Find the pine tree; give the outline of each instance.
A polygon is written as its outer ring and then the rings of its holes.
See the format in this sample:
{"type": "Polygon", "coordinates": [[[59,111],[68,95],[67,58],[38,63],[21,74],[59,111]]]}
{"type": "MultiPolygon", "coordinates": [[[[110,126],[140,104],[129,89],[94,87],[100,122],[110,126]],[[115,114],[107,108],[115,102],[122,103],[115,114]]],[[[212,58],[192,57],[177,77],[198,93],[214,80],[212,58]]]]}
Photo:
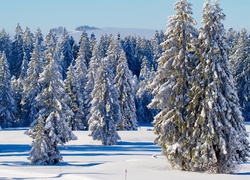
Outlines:
{"type": "Polygon", "coordinates": [[[152,100],[153,99],[152,90],[150,87],[154,78],[155,78],[155,73],[150,66],[146,57],[145,56],[142,62],[142,65],[139,78],[139,82],[138,89],[136,94],[137,98],[137,112],[138,122],[141,123],[149,123],[153,122],[153,120],[156,114],[157,114],[157,110],[153,109],[149,109],[147,106],[152,100]]]}
{"type": "Polygon", "coordinates": [[[31,52],[31,58],[28,65],[27,74],[24,79],[23,86],[23,94],[21,103],[22,105],[22,122],[23,126],[30,126],[30,125],[34,120],[38,118],[39,117],[36,117],[38,109],[35,105],[36,101],[35,99],[38,94],[40,93],[41,89],[41,87],[39,83],[37,83],[40,73],[42,73],[44,66],[44,46],[42,45],[41,34],[40,30],[36,31],[34,47],[32,54],[31,52]]]}
{"type": "Polygon", "coordinates": [[[121,122],[117,124],[117,130],[137,130],[138,125],[137,122],[136,110],[134,97],[135,97],[133,88],[132,79],[132,73],[129,69],[127,64],[127,60],[125,54],[126,53],[122,51],[122,52],[119,59],[119,63],[116,70],[117,74],[114,81],[115,81],[115,86],[118,92],[118,98],[121,110],[122,118],[121,122]]]}
{"type": "Polygon", "coordinates": [[[4,51],[6,55],[7,60],[10,65],[11,62],[10,52],[11,50],[11,40],[9,34],[8,35],[4,29],[0,32],[0,52],[3,52],[4,51]]]}
{"type": "Polygon", "coordinates": [[[136,37],[127,36],[122,42],[122,45],[123,49],[125,52],[128,63],[129,68],[132,72],[134,76],[135,74],[138,78],[139,77],[140,69],[138,68],[139,64],[139,60],[136,56],[136,51],[135,53],[136,49],[136,37]]]}
{"type": "Polygon", "coordinates": [[[12,127],[15,121],[17,120],[15,116],[15,99],[13,98],[14,94],[11,87],[11,78],[9,70],[9,68],[5,52],[2,52],[2,54],[0,60],[0,68],[1,66],[0,73],[0,130],[2,126],[4,128],[8,127],[12,127]]]}
{"type": "Polygon", "coordinates": [[[87,31],[83,31],[79,42],[79,49],[78,56],[83,56],[83,58],[84,58],[86,62],[86,66],[89,67],[89,63],[92,55],[90,44],[90,41],[87,33],[85,32],[87,31]]]}
{"type": "Polygon", "coordinates": [[[107,51],[107,56],[109,67],[112,71],[115,77],[116,73],[116,68],[118,65],[120,56],[122,52],[122,48],[120,40],[119,35],[115,38],[117,39],[111,39],[111,41],[107,51]]]}
{"type": "Polygon", "coordinates": [[[24,53],[23,44],[23,32],[21,26],[18,24],[16,28],[16,35],[15,33],[14,39],[12,43],[11,50],[11,60],[9,66],[10,64],[11,75],[14,75],[18,80],[19,74],[20,76],[22,62],[24,53]]]}
{"type": "Polygon", "coordinates": [[[153,38],[151,40],[152,49],[153,53],[153,58],[152,62],[154,70],[158,69],[157,68],[157,62],[160,57],[162,53],[162,48],[161,43],[165,41],[162,41],[161,34],[157,31],[156,31],[153,38]]]}
{"type": "Polygon", "coordinates": [[[92,99],[92,95],[91,95],[94,88],[95,81],[97,74],[97,70],[99,67],[101,63],[100,57],[100,53],[98,49],[98,48],[97,44],[93,50],[92,57],[89,64],[89,67],[87,75],[87,80],[85,88],[85,95],[84,93],[86,100],[85,99],[86,116],[87,120],[89,119],[91,104],[92,99]]]}
{"type": "Polygon", "coordinates": [[[89,126],[90,134],[94,140],[98,140],[101,141],[103,145],[115,145],[120,138],[116,130],[116,125],[121,119],[120,107],[119,105],[117,92],[114,86],[114,83],[112,77],[112,73],[108,67],[106,63],[107,59],[104,59],[101,65],[98,69],[98,73],[96,77],[94,88],[92,94],[93,100],[92,98],[91,104],[90,117],[88,122],[89,126]]]}
{"type": "Polygon", "coordinates": [[[247,133],[244,124],[244,120],[239,106],[238,99],[232,75],[229,66],[227,45],[225,41],[225,30],[222,22],[225,18],[225,16],[216,0],[212,6],[210,0],[206,0],[204,5],[203,14],[203,26],[200,31],[199,42],[199,46],[197,49],[197,55],[199,58],[199,63],[192,73],[195,77],[193,83],[192,88],[189,95],[191,100],[188,108],[189,112],[189,119],[184,128],[187,129],[185,139],[182,143],[178,142],[174,151],[181,152],[181,158],[178,159],[179,165],[182,169],[196,171],[218,173],[232,173],[235,169],[237,163],[246,161],[249,154],[249,144],[247,140],[247,133]]]}
{"type": "Polygon", "coordinates": [[[79,55],[76,61],[74,67],[72,64],[69,68],[67,74],[67,78],[65,81],[66,88],[67,92],[71,98],[71,103],[70,103],[74,112],[74,118],[73,116],[70,123],[70,127],[74,130],[82,130],[87,129],[88,125],[87,120],[87,115],[85,101],[86,97],[85,95],[85,91],[87,80],[87,68],[85,64],[85,60],[83,55],[79,55]]]}
{"type": "Polygon", "coordinates": [[[27,132],[28,135],[33,138],[32,148],[30,152],[30,156],[29,159],[31,164],[37,164],[44,165],[57,164],[60,160],[61,156],[58,148],[58,144],[64,145],[67,142],[71,140],[76,140],[77,138],[72,132],[68,126],[67,121],[73,114],[69,107],[67,106],[65,102],[68,98],[65,92],[64,85],[62,79],[62,75],[60,74],[56,59],[57,57],[56,53],[52,52],[47,52],[46,58],[45,58],[47,62],[43,72],[40,75],[38,82],[41,84],[42,90],[36,97],[36,106],[39,110],[38,112],[39,116],[32,124],[30,128],[27,132]]]}
{"type": "Polygon", "coordinates": [[[69,127],[73,130],[83,130],[84,128],[83,122],[82,121],[82,117],[81,117],[83,113],[80,112],[83,112],[79,109],[78,100],[76,96],[78,84],[76,80],[76,74],[74,66],[71,64],[68,69],[66,78],[64,81],[65,88],[66,92],[70,98],[66,103],[70,107],[74,114],[68,121],[69,127]]]}
{"type": "Polygon", "coordinates": [[[194,60],[189,57],[194,38],[197,33],[196,29],[194,28],[195,22],[191,16],[192,14],[191,4],[186,0],[179,0],[175,5],[176,14],[170,17],[165,35],[166,35],[167,39],[163,44],[163,53],[158,62],[158,69],[152,84],[154,98],[149,105],[150,108],[158,108],[159,112],[155,117],[153,122],[154,126],[154,132],[157,136],[155,142],[163,148],[163,153],[167,158],[173,167],[185,170],[189,170],[189,160],[186,156],[186,152],[188,149],[189,142],[186,138],[187,126],[189,119],[187,112],[187,108],[189,101],[188,92],[189,94],[191,80],[190,76],[194,60]]]}
{"type": "Polygon", "coordinates": [[[33,34],[31,33],[29,28],[27,27],[25,31],[24,30],[23,39],[23,49],[25,54],[26,54],[28,62],[30,61],[31,56],[31,52],[32,52],[34,47],[33,46],[34,42],[33,38],[33,34]]]}
{"type": "Polygon", "coordinates": [[[235,47],[235,51],[230,57],[230,61],[233,71],[233,75],[236,82],[236,86],[238,91],[239,102],[241,106],[243,109],[243,115],[246,121],[250,121],[250,86],[249,82],[250,78],[250,55],[249,57],[250,49],[250,43],[248,35],[246,30],[242,29],[240,33],[240,36],[235,47]]]}
{"type": "Polygon", "coordinates": [[[64,27],[63,33],[61,39],[62,40],[58,42],[57,47],[57,52],[60,57],[59,64],[62,67],[60,67],[63,78],[64,79],[66,78],[66,74],[67,70],[71,63],[74,59],[74,57],[71,45],[70,44],[70,40],[71,40],[66,29],[64,27]]]}

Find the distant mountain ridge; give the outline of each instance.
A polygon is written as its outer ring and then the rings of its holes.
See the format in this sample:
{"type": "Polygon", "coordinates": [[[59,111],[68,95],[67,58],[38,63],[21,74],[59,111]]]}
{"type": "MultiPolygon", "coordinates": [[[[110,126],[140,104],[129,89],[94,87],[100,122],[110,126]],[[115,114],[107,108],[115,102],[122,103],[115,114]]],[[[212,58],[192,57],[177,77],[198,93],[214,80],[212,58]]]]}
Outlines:
{"type": "Polygon", "coordinates": [[[93,26],[83,25],[84,26],[80,26],[75,29],[77,31],[87,31],[93,30],[97,30],[101,29],[93,26]]]}
{"type": "MultiPolygon", "coordinates": [[[[111,35],[111,33],[114,37],[120,34],[121,38],[123,38],[127,36],[136,36],[145,37],[146,39],[150,39],[153,37],[156,30],[157,29],[148,29],[130,28],[118,28],[107,27],[103,28],[91,29],[85,30],[89,36],[93,33],[96,37],[97,40],[99,40],[102,35],[111,35]]],[[[77,42],[80,38],[82,33],[82,31],[74,30],[73,31],[69,31],[69,35],[71,35],[77,42]]],[[[162,30],[157,30],[160,31],[162,30]]]]}

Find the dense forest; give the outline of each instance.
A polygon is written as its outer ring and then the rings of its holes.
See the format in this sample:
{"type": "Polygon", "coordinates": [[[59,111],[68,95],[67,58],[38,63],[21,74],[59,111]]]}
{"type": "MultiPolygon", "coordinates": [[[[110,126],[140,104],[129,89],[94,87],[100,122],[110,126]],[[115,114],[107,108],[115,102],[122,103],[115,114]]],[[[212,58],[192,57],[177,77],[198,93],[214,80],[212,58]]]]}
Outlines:
{"type": "Polygon", "coordinates": [[[151,40],[143,37],[127,36],[123,38],[118,34],[103,35],[98,41],[93,33],[88,35],[84,29],[78,43],[68,32],[64,27],[61,35],[56,34],[51,30],[45,37],[39,28],[34,34],[27,27],[24,32],[18,23],[13,39],[4,29],[0,34],[0,50],[1,54],[0,63],[0,128],[19,127],[31,127],[27,132],[34,140],[31,152],[31,163],[38,164],[56,164],[60,158],[57,143],[63,144],[76,138],[71,130],[90,130],[93,139],[102,141],[102,145],[114,145],[120,137],[116,130],[136,130],[141,123],[153,123],[157,144],[163,147],[163,152],[174,166],[184,170],[220,172],[230,172],[234,169],[232,161],[245,161],[248,143],[242,122],[250,120],[249,84],[250,74],[250,36],[244,28],[239,32],[232,29],[226,31],[222,23],[225,17],[217,2],[211,4],[209,0],[205,1],[203,13],[203,25],[199,30],[195,26],[195,20],[191,18],[192,12],[191,5],[185,0],[180,0],[175,5],[176,14],[170,17],[166,32],[156,31],[151,40]],[[47,157],[41,158],[37,157],[39,148],[42,143],[46,152],[50,151],[54,152],[53,158],[47,157]],[[236,149],[228,148],[229,138],[231,146],[236,149]],[[207,158],[212,161],[206,162],[207,158]]]}

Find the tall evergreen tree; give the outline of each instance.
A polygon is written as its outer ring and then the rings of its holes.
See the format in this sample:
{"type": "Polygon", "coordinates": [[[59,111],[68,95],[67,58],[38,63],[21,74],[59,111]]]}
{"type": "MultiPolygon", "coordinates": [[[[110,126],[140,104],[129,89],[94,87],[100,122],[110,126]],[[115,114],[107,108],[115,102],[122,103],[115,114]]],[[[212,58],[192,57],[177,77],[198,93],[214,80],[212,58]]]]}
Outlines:
{"type": "Polygon", "coordinates": [[[192,14],[191,4],[186,0],[178,0],[175,5],[176,14],[170,17],[165,35],[167,36],[167,40],[163,44],[163,53],[158,62],[158,70],[152,84],[154,98],[149,105],[150,108],[158,108],[159,112],[154,119],[154,132],[157,136],[155,142],[163,148],[163,153],[167,158],[173,167],[179,168],[185,170],[189,170],[189,161],[185,152],[189,149],[189,139],[186,139],[187,126],[189,119],[187,112],[187,108],[189,101],[188,92],[189,94],[191,80],[190,75],[193,62],[189,56],[194,38],[197,33],[196,29],[194,28],[195,22],[191,16],[192,14]]]}
{"type": "Polygon", "coordinates": [[[91,49],[90,42],[88,35],[85,30],[84,32],[83,30],[79,43],[79,49],[78,56],[83,56],[83,58],[84,58],[86,62],[86,66],[89,67],[89,63],[92,55],[91,49]]]}
{"type": "Polygon", "coordinates": [[[155,73],[156,72],[152,71],[152,68],[148,62],[147,58],[145,56],[142,62],[142,65],[139,78],[139,82],[138,89],[136,93],[137,99],[137,112],[138,122],[141,123],[149,123],[153,122],[153,120],[156,114],[157,114],[157,110],[155,109],[151,109],[147,107],[148,105],[152,100],[153,99],[152,90],[150,87],[155,77],[155,73]]]}
{"type": "Polygon", "coordinates": [[[117,124],[117,130],[137,130],[138,125],[137,122],[136,109],[134,97],[135,97],[133,88],[132,79],[132,72],[129,70],[124,50],[122,52],[119,59],[118,65],[116,70],[117,74],[114,81],[115,81],[115,86],[118,92],[118,98],[120,106],[122,118],[121,122],[117,124]]]}
{"type": "Polygon", "coordinates": [[[9,66],[10,64],[11,75],[13,75],[18,79],[21,72],[21,67],[23,59],[24,52],[23,43],[23,31],[20,25],[18,24],[16,28],[16,33],[13,40],[11,47],[11,53],[10,51],[11,60],[9,66]]]}
{"type": "Polygon", "coordinates": [[[184,128],[187,129],[185,140],[182,144],[178,143],[174,151],[181,152],[182,156],[177,160],[181,162],[177,165],[186,170],[219,173],[232,173],[235,169],[236,164],[242,162],[246,161],[249,154],[249,144],[247,140],[247,133],[244,124],[244,120],[241,113],[237,95],[232,75],[229,66],[227,45],[225,41],[225,30],[222,21],[226,18],[217,1],[211,4],[210,0],[206,0],[204,4],[203,15],[203,26],[200,31],[199,42],[199,46],[197,49],[197,54],[199,58],[199,63],[193,72],[194,78],[193,84],[190,93],[190,97],[191,101],[189,105],[189,119],[184,128]]]}
{"type": "Polygon", "coordinates": [[[31,56],[31,52],[32,52],[34,47],[33,46],[34,42],[33,35],[28,27],[27,27],[25,31],[24,30],[23,39],[23,50],[27,57],[28,63],[30,60],[31,56]]]}
{"type": "Polygon", "coordinates": [[[11,40],[9,34],[8,35],[4,29],[0,32],[0,52],[3,52],[4,51],[9,64],[11,63],[10,50],[11,52],[11,40]]]}
{"type": "Polygon", "coordinates": [[[64,81],[66,92],[70,98],[66,103],[70,107],[74,114],[67,122],[68,122],[69,126],[72,130],[83,130],[84,128],[83,121],[83,117],[84,115],[80,108],[79,110],[79,105],[77,97],[77,90],[79,85],[76,80],[76,74],[74,66],[71,64],[68,69],[66,78],[64,81]]]}
{"type": "Polygon", "coordinates": [[[68,32],[64,27],[63,33],[61,39],[62,40],[58,42],[57,47],[58,45],[57,50],[59,52],[57,52],[60,57],[59,64],[62,67],[60,67],[63,78],[64,79],[66,78],[66,74],[67,70],[71,63],[74,59],[74,57],[71,44],[71,40],[68,34],[68,32]]]}
{"type": "Polygon", "coordinates": [[[97,74],[97,70],[99,67],[101,63],[100,54],[97,44],[93,50],[92,54],[92,58],[91,58],[87,74],[87,80],[85,88],[85,93],[84,95],[86,99],[85,101],[86,115],[87,121],[89,118],[91,105],[92,97],[92,92],[94,88],[95,81],[97,74]]]}
{"type": "Polygon", "coordinates": [[[246,121],[250,121],[250,80],[250,55],[249,57],[250,49],[250,42],[247,31],[244,29],[242,29],[238,40],[237,43],[234,48],[236,49],[234,53],[230,56],[230,61],[233,71],[233,75],[235,79],[238,93],[239,100],[240,104],[243,109],[243,115],[246,121]]]}
{"type": "Polygon", "coordinates": [[[37,115],[38,110],[36,106],[35,107],[36,102],[35,97],[40,93],[41,89],[41,85],[37,82],[41,73],[42,73],[44,66],[44,47],[40,38],[41,33],[39,29],[35,35],[35,40],[33,52],[31,54],[31,58],[28,65],[27,74],[24,79],[23,86],[23,94],[21,103],[22,105],[22,120],[23,126],[30,126],[30,125],[34,120],[38,118],[37,115]]]}
{"type": "Polygon", "coordinates": [[[89,126],[90,134],[94,140],[98,140],[102,142],[103,145],[115,145],[120,138],[116,130],[116,125],[121,119],[121,115],[120,108],[118,100],[118,95],[115,87],[114,86],[113,77],[112,73],[107,65],[107,59],[104,59],[99,69],[98,70],[92,95],[93,98],[91,102],[92,106],[91,105],[90,115],[89,122],[88,120],[89,126]]]}
{"type": "Polygon", "coordinates": [[[17,120],[15,116],[15,100],[13,97],[14,94],[13,93],[11,86],[11,78],[9,70],[9,68],[5,52],[2,52],[2,54],[0,60],[0,105],[0,128],[12,127],[15,121],[17,120]]]}
{"type": "Polygon", "coordinates": [[[43,72],[40,75],[38,82],[41,84],[42,90],[36,97],[36,106],[39,110],[37,119],[33,122],[30,128],[27,133],[33,140],[32,147],[29,158],[31,164],[36,164],[45,165],[56,164],[60,161],[61,157],[58,147],[58,144],[64,145],[67,142],[71,140],[76,140],[77,138],[72,132],[68,126],[67,121],[73,114],[69,107],[67,106],[65,102],[68,98],[65,93],[65,89],[59,69],[55,59],[57,58],[56,53],[52,52],[47,52],[46,58],[45,58],[47,62],[43,72]]]}

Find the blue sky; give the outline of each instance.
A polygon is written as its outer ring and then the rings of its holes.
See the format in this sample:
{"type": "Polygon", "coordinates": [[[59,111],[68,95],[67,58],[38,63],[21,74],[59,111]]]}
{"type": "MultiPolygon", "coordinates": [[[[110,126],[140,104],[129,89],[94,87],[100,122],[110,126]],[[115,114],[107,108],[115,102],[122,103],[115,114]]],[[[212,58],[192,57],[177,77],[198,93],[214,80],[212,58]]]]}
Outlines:
{"type": "MultiPolygon", "coordinates": [[[[24,30],[27,25],[34,32],[39,26],[43,32],[47,32],[51,28],[61,26],[65,27],[69,30],[72,30],[81,25],[87,25],[99,27],[110,27],[133,28],[161,29],[166,30],[167,17],[175,13],[173,9],[173,5],[177,0],[1,0],[0,21],[0,29],[5,28],[8,33],[13,33],[18,21],[24,30]]],[[[250,31],[250,22],[248,22],[250,15],[249,6],[250,8],[250,0],[219,0],[221,6],[227,16],[225,23],[224,22],[226,28],[232,27],[237,30],[239,30],[244,27],[250,31]]],[[[193,6],[194,17],[199,24],[201,20],[201,13],[204,0],[190,0],[193,6]]]]}

